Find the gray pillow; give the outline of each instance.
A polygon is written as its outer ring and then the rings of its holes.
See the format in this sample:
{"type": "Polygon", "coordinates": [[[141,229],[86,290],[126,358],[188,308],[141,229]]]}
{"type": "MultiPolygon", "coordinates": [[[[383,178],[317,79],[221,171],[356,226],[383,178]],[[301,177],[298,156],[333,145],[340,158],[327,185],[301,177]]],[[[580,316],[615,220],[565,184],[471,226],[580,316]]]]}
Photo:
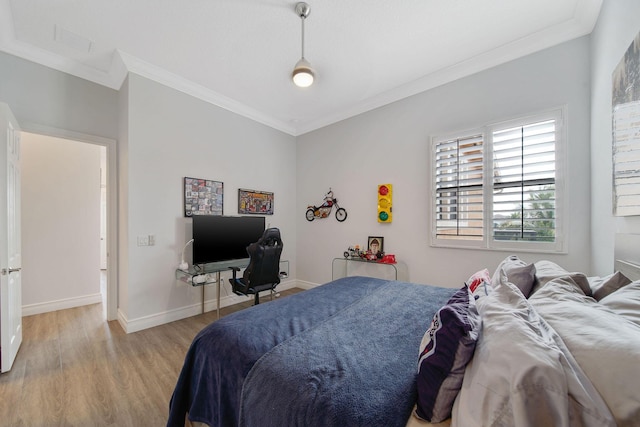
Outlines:
{"type": "Polygon", "coordinates": [[[631,283],[631,280],[626,277],[619,270],[613,274],[605,277],[601,282],[592,284],[591,287],[593,294],[594,298],[599,301],[617,290],[631,283]]]}
{"type": "Polygon", "coordinates": [[[519,267],[527,265],[525,261],[520,260],[517,255],[510,255],[498,264],[496,269],[493,274],[491,283],[494,288],[498,286],[500,282],[500,272],[503,268],[507,272],[510,268],[519,267]]]}
{"type": "Polygon", "coordinates": [[[523,294],[525,298],[529,298],[534,284],[535,278],[536,268],[534,264],[523,265],[525,266],[512,267],[505,271],[508,281],[516,286],[523,294]]]}
{"type": "Polygon", "coordinates": [[[495,288],[499,284],[500,278],[500,271],[503,269],[509,282],[515,285],[523,294],[527,299],[531,293],[535,280],[536,268],[534,264],[528,264],[516,255],[510,255],[499,264],[492,278],[492,284],[495,288]]]}
{"type": "Polygon", "coordinates": [[[536,272],[536,278],[533,289],[531,293],[534,293],[549,282],[557,278],[569,277],[580,289],[586,296],[592,296],[591,286],[588,279],[584,274],[576,272],[569,272],[555,263],[547,260],[543,260],[535,262],[536,272]]]}

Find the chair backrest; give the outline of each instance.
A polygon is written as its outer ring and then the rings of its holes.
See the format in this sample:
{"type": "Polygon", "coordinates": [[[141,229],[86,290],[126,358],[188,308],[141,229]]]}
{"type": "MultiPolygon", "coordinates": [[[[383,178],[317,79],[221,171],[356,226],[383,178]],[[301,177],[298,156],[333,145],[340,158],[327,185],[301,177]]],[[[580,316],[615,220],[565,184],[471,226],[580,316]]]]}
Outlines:
{"type": "Polygon", "coordinates": [[[278,228],[270,228],[265,230],[262,236],[257,242],[250,244],[247,248],[247,252],[250,256],[250,260],[249,264],[245,270],[243,276],[244,281],[250,288],[264,284],[276,284],[280,283],[279,266],[283,245],[278,228]]]}

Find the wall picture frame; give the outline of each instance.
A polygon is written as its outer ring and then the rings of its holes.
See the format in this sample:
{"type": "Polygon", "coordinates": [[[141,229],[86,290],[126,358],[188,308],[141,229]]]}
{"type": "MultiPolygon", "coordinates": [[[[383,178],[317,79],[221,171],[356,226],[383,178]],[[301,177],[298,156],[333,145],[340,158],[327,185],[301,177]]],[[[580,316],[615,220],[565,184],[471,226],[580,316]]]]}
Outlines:
{"type": "Polygon", "coordinates": [[[369,236],[368,239],[368,243],[367,247],[368,251],[369,251],[375,255],[379,253],[383,253],[384,251],[384,237],[378,236],[369,236]]]}
{"type": "Polygon", "coordinates": [[[223,215],[223,200],[224,186],[223,182],[198,178],[184,177],[184,217],[191,217],[197,215],[223,215]]]}
{"type": "Polygon", "coordinates": [[[238,214],[273,215],[274,209],[274,193],[271,192],[243,189],[238,189],[238,214]]]}
{"type": "Polygon", "coordinates": [[[638,33],[619,62],[612,75],[612,90],[613,168],[613,214],[617,216],[640,216],[640,180],[637,172],[640,165],[640,46],[640,33],[638,33]]]}

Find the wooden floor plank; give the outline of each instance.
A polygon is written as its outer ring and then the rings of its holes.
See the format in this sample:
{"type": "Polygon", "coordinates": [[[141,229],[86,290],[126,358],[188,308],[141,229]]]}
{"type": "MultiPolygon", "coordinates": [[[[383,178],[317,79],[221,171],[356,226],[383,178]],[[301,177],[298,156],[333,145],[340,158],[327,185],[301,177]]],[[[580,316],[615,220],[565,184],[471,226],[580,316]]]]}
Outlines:
{"type": "MultiPolygon", "coordinates": [[[[215,310],[211,312],[130,334],[125,333],[117,322],[105,322],[102,304],[96,304],[71,309],[23,317],[23,343],[11,371],[0,375],[0,427],[90,426],[121,427],[162,426],[166,424],[169,401],[191,341],[200,330],[217,318],[215,310]]],[[[254,303],[252,298],[246,302],[221,309],[221,317],[249,307],[254,303]]],[[[280,292],[282,297],[302,291],[300,288],[280,292]]],[[[270,297],[261,297],[261,304],[270,302],[270,297]]]]}

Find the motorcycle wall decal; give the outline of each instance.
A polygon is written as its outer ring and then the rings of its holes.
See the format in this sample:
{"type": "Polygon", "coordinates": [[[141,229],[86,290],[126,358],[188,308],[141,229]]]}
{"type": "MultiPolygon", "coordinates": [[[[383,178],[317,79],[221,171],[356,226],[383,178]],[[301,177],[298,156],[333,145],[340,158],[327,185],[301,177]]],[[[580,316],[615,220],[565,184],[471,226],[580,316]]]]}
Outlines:
{"type": "Polygon", "coordinates": [[[312,221],[316,218],[325,218],[329,216],[334,206],[336,207],[335,216],[337,221],[341,222],[345,221],[347,217],[347,213],[345,209],[339,206],[337,198],[335,198],[331,189],[331,187],[324,197],[324,201],[322,205],[318,206],[309,205],[306,212],[305,216],[308,221],[312,221]]]}

